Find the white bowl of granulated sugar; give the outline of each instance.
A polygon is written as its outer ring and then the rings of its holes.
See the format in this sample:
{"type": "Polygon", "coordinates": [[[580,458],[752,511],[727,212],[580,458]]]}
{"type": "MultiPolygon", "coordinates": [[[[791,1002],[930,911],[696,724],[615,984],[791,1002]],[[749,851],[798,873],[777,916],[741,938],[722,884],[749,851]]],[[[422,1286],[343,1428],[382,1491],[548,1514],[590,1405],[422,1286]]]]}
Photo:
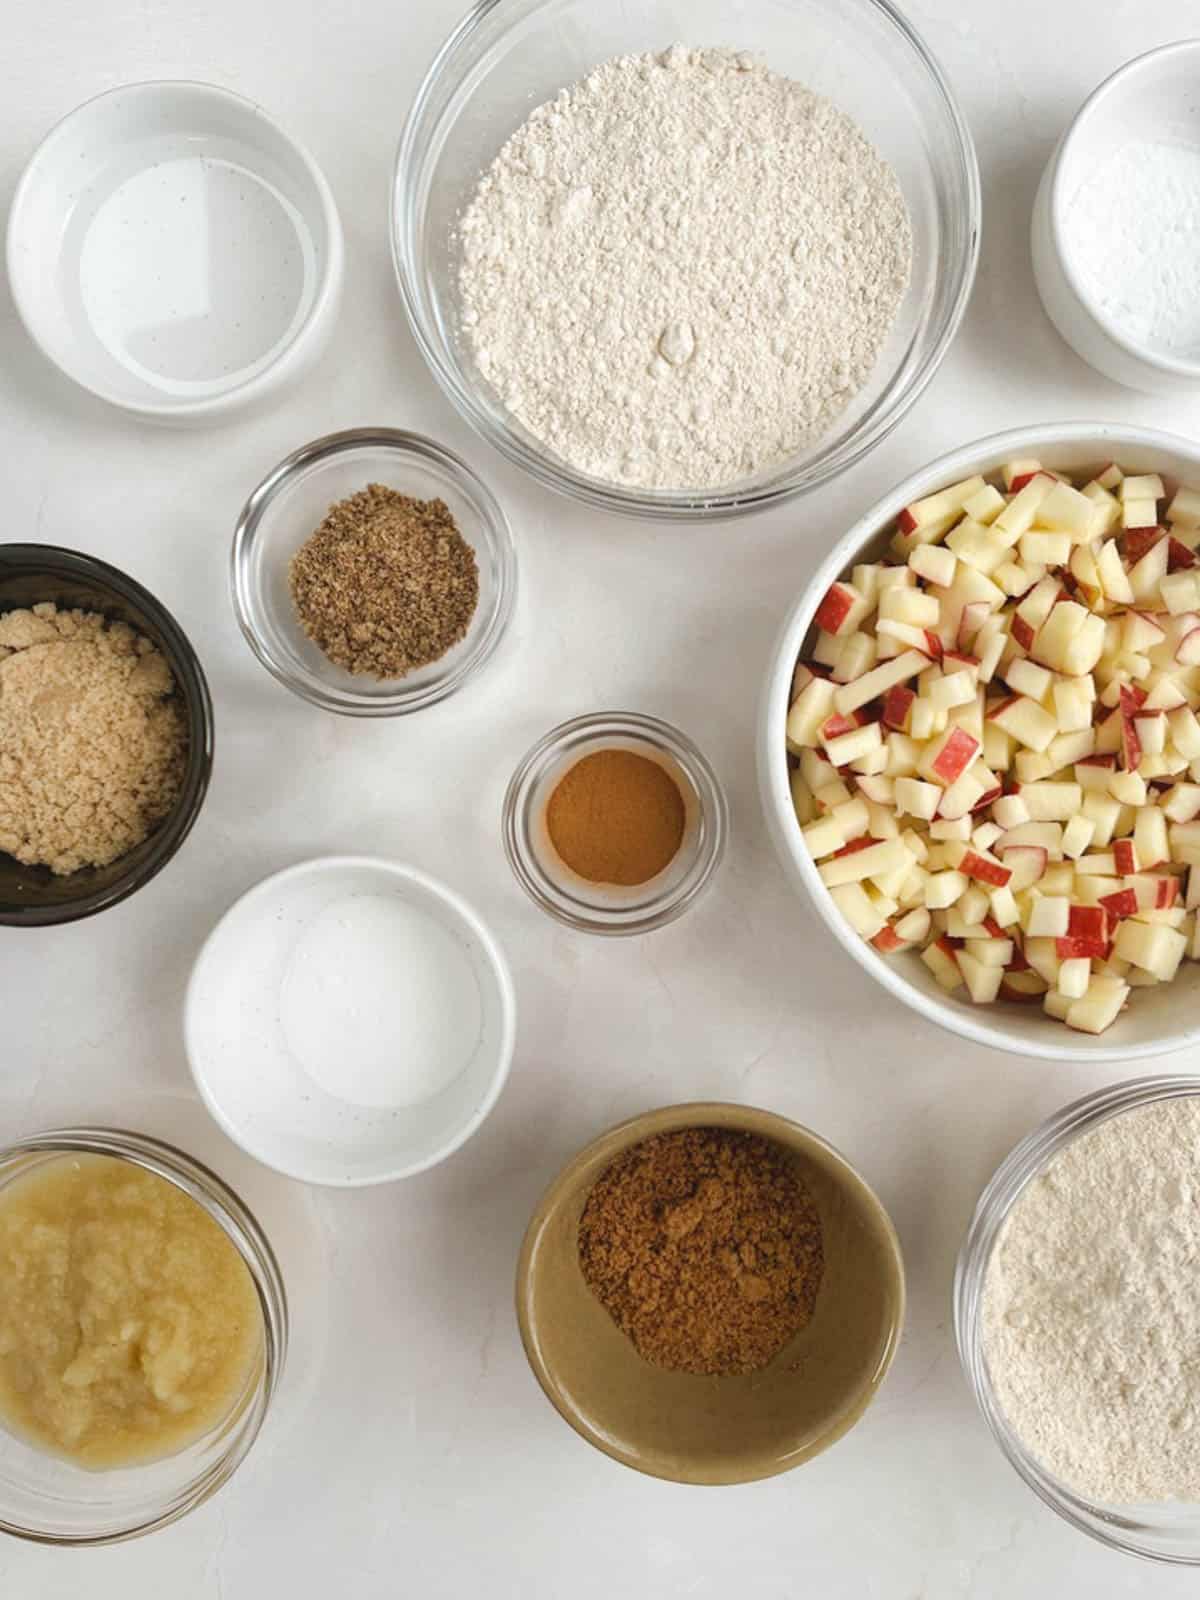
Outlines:
{"type": "Polygon", "coordinates": [[[1063,338],[1093,368],[1122,385],[1154,394],[1200,391],[1200,89],[1200,38],[1167,45],[1128,62],[1095,90],[1074,118],[1045,170],[1035,204],[1032,231],[1033,267],[1044,307],[1063,338]]]}

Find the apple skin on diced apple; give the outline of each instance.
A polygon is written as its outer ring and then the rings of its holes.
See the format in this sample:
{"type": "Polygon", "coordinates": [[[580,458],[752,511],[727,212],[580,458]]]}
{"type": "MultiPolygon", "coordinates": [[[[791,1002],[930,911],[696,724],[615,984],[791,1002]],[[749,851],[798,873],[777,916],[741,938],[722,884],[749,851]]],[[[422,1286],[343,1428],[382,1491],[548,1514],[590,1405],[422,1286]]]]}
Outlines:
{"type": "Polygon", "coordinates": [[[869,941],[876,949],[885,954],[893,953],[906,947],[906,942],[895,931],[891,924],[885,923],[884,927],[879,930],[869,941]]]}
{"type": "Polygon", "coordinates": [[[1029,651],[1033,646],[1036,636],[1036,630],[1027,620],[1018,614],[1014,614],[1010,631],[1013,639],[1023,650],[1029,651]]]}
{"type": "Polygon", "coordinates": [[[1004,887],[1009,885],[1013,875],[1011,867],[1005,865],[972,849],[968,849],[964,853],[956,868],[970,878],[993,887],[1004,887]]]}
{"type": "Polygon", "coordinates": [[[911,706],[916,697],[915,691],[904,685],[895,685],[885,693],[883,704],[882,720],[885,726],[901,731],[906,728],[911,706]]]}
{"type": "Polygon", "coordinates": [[[1132,875],[1138,871],[1136,850],[1133,841],[1129,839],[1114,840],[1113,849],[1114,859],[1118,873],[1122,876],[1132,875]]]}
{"type": "Polygon", "coordinates": [[[1189,666],[1200,664],[1200,626],[1189,630],[1180,639],[1175,652],[1175,659],[1182,664],[1189,666]]]}
{"type": "Polygon", "coordinates": [[[978,754],[981,742],[961,728],[955,727],[947,732],[936,755],[929,764],[929,772],[947,786],[956,782],[978,754]]]}
{"type": "Polygon", "coordinates": [[[1135,890],[1131,888],[1123,888],[1101,897],[1099,904],[1114,918],[1119,920],[1137,915],[1139,910],[1138,898],[1135,890]]]}
{"type": "Polygon", "coordinates": [[[1140,762],[1142,753],[1141,743],[1134,718],[1123,716],[1121,720],[1121,752],[1124,771],[1135,772],[1140,762]]]}
{"type": "Polygon", "coordinates": [[[1130,566],[1136,565],[1162,538],[1166,537],[1165,530],[1156,525],[1146,527],[1125,529],[1121,540],[1123,556],[1130,566]]]}
{"type": "Polygon", "coordinates": [[[830,587],[817,610],[814,620],[817,626],[825,632],[835,635],[850,631],[847,620],[857,612],[861,613],[863,606],[862,598],[851,585],[835,582],[830,587]]]}
{"type": "Polygon", "coordinates": [[[1174,572],[1191,568],[1197,564],[1197,555],[1176,537],[1170,536],[1168,547],[1168,572],[1174,572]]]}

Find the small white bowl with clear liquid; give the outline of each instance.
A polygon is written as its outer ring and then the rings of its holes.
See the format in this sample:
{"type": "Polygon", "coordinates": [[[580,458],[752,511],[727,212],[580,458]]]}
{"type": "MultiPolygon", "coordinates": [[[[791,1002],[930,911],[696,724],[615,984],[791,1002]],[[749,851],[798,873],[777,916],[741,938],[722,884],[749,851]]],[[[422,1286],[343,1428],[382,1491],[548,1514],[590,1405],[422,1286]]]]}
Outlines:
{"type": "Polygon", "coordinates": [[[311,156],[254,103],[213,85],[178,81],[129,84],[101,94],[70,113],[43,139],[18,182],[8,225],[7,262],[14,303],[33,341],[60,370],[91,393],[144,419],[179,424],[202,423],[248,406],[303,370],[324,345],[335,319],[343,272],[343,235],[332,192],[311,156]]]}

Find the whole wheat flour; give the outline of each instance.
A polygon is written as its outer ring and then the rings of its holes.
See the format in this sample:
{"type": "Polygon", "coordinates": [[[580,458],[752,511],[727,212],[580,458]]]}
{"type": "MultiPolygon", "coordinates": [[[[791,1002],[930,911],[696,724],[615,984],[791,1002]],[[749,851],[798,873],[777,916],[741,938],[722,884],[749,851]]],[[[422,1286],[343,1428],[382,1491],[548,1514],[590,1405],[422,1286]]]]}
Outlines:
{"type": "Polygon", "coordinates": [[[181,787],[186,749],[186,729],[169,664],[152,643],[121,622],[110,624],[97,614],[42,604],[0,615],[0,848],[26,864],[47,864],[56,875],[110,863],[140,843],[171,808],[181,787]]]}
{"type": "Polygon", "coordinates": [[[736,50],[674,46],[663,53],[617,57],[533,112],[482,177],[459,226],[461,323],[479,369],[511,412],[562,459],[594,477],[642,487],[703,489],[732,484],[795,452],[825,433],[870,377],[908,285],[912,250],[908,213],[896,176],[849,117],[821,97],[736,50]]]}
{"type": "Polygon", "coordinates": [[[1066,1146],[1023,1191],[1003,1226],[988,1267],[983,1300],[984,1350],[997,1398],[1014,1431],[1045,1467],[1082,1495],[1117,1504],[1200,1498],[1200,1101],[1176,1097],[1116,1115],[1066,1146]]]}

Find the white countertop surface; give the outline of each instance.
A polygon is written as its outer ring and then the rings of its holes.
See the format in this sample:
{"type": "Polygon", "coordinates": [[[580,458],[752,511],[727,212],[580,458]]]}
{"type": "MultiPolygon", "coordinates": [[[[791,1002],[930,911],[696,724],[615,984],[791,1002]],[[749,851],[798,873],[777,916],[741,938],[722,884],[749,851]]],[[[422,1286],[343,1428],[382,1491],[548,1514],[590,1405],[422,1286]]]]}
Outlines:
{"type": "Polygon", "coordinates": [[[259,1596],[529,1600],[773,1600],[808,1591],[832,1600],[996,1600],[1013,1595],[1192,1596],[1195,1578],[1106,1552],[1060,1522],[1031,1496],[993,1447],[961,1377],[948,1320],[954,1254],[980,1187],[1012,1142],[1064,1101],[1134,1069],[1067,1069],[960,1044],[871,987],[781,879],[761,822],[752,758],[755,698],[778,617],[836,533],[902,476],[943,450],[996,428],[1056,418],[1122,419],[1200,434],[1200,404],[1136,397],[1090,374],[1043,318],[1028,263],[1028,220],[1037,178],[1055,140],[1084,94],[1127,57],[1196,29],[1195,0],[907,0],[906,8],[954,81],[977,141],[986,197],[982,262],[971,310],[943,370],[896,434],[846,478],[808,499],[746,522],[670,529],[602,518],[528,484],[464,428],[427,376],[402,318],[389,258],[384,212],[395,137],[425,62],[460,11],[458,1],[6,0],[0,56],[0,202],[5,210],[27,153],[54,120],[95,91],[144,76],[208,78],[259,100],[307,140],[334,186],[346,226],[349,280],[339,336],[315,373],[261,417],[206,433],[165,433],[137,425],[75,391],[33,352],[0,286],[0,429],[5,537],[74,544],[127,568],[173,608],[204,659],[216,702],[217,762],[209,801],[181,856],[145,890],[98,920],[49,931],[0,930],[0,1138],[87,1117],[165,1133],[220,1168],[259,1210],[285,1261],[296,1330],[289,1376],[263,1438],[230,1487],[175,1528],[110,1551],[63,1552],[0,1542],[0,1594],[18,1600],[171,1596],[171,1600],[255,1600],[259,1596]],[[511,1311],[512,1266],[527,1217],[542,1187],[574,1149],[614,1121],[658,1103],[711,1096],[762,1104],[815,1126],[865,1170],[896,1218],[910,1272],[911,1318],[885,1393],[853,1434],[799,1472],[746,1488],[701,1491],[640,1478],[586,1447],[551,1411],[526,1368],[511,1311]],[[179,1029],[183,987],[199,940],[234,897],[276,867],[345,847],[391,854],[446,878],[477,904],[509,949],[522,1008],[516,1063],[498,1109],[465,1150],[429,1176],[361,1193],[307,1190],[254,1167],[213,1128],[192,1095],[179,1029]],[[523,593],[508,647],[470,693],[412,719],[366,724],[319,714],[274,684],[242,644],[227,601],[226,566],[232,524],[246,492],[286,451],[320,433],[365,422],[417,428],[464,452],[504,498],[520,545],[523,593]],[[516,888],[498,843],[499,800],[516,758],[551,724],[583,710],[620,707],[660,714],[689,731],[711,756],[731,794],[735,834],[717,888],[683,922],[643,941],[587,940],[549,923],[516,888]]]}

